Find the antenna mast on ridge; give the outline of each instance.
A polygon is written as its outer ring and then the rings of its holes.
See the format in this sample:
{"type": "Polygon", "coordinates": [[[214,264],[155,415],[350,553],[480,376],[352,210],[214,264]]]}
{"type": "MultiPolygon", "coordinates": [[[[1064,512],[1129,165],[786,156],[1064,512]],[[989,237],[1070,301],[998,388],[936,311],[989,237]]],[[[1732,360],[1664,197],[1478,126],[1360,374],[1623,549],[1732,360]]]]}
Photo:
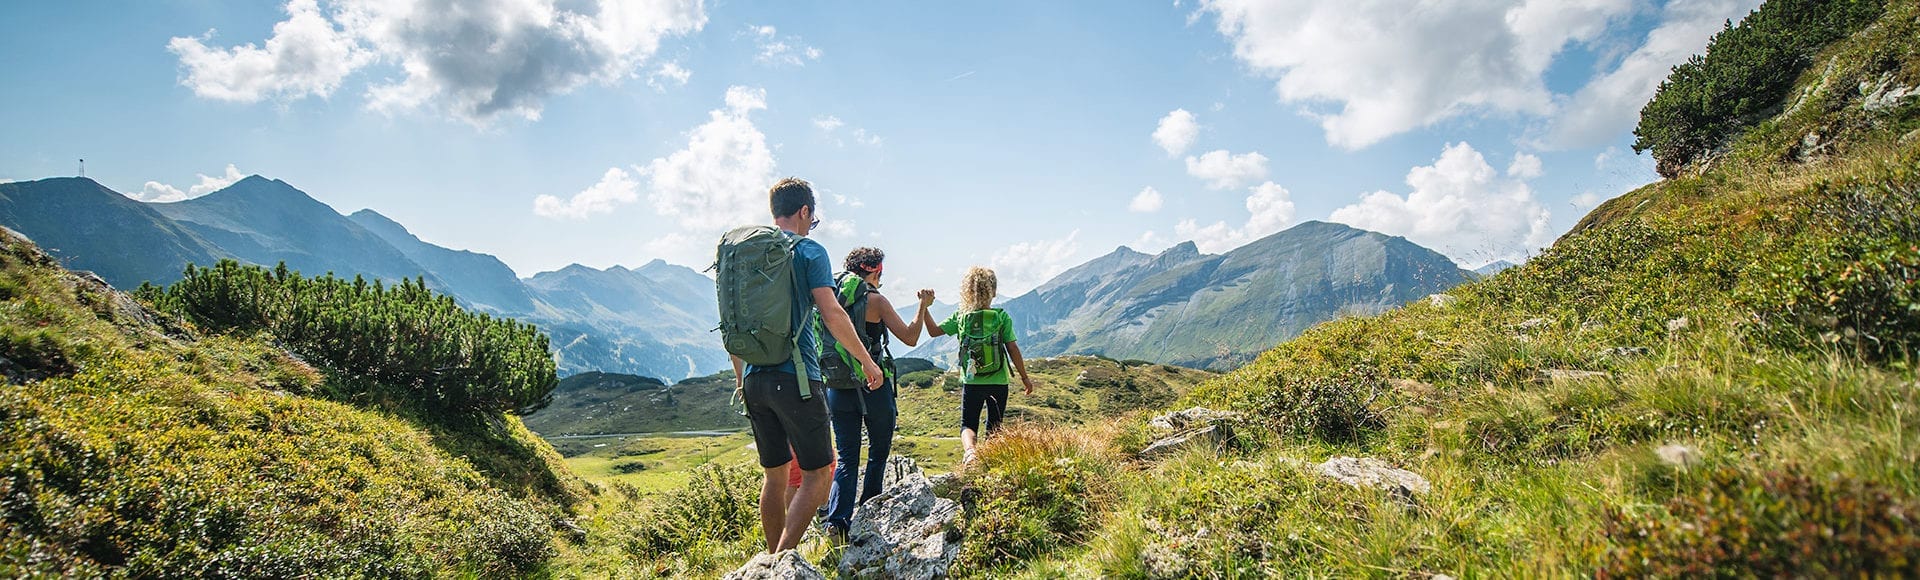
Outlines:
{"type": "Polygon", "coordinates": [[[85,176],[85,169],[84,160],[82,157],[79,161],[79,167],[78,176],[84,178],[85,176]]]}

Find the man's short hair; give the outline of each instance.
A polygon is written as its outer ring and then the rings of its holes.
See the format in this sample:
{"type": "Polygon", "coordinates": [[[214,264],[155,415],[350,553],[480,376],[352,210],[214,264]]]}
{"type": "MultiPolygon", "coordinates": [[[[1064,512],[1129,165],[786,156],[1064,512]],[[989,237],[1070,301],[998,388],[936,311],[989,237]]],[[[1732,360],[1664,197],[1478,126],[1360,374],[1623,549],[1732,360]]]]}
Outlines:
{"type": "Polygon", "coordinates": [[[782,218],[794,215],[804,207],[815,207],[817,212],[816,200],[810,185],[807,181],[793,177],[788,177],[775,184],[770,191],[770,204],[772,213],[775,218],[782,218]]]}

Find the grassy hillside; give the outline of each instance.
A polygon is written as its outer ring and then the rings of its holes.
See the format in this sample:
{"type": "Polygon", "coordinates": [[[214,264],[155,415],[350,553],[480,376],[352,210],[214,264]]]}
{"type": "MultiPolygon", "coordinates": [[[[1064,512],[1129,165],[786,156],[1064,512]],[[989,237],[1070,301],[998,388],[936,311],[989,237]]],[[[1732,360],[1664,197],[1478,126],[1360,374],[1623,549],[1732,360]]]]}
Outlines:
{"type": "Polygon", "coordinates": [[[1033,429],[1002,438],[982,453],[985,469],[967,474],[971,508],[963,575],[1166,577],[1355,576],[1913,576],[1920,565],[1920,430],[1911,416],[1920,396],[1913,363],[1920,330],[1920,99],[1910,98],[1920,74],[1920,1],[1875,3],[1771,2],[1755,17],[1766,33],[1723,33],[1712,50],[1743,55],[1757,38],[1787,43],[1809,57],[1706,65],[1701,78],[1674,78],[1663,92],[1702,83],[1751,98],[1744,67],[1803,62],[1783,102],[1743,104],[1739,110],[1773,112],[1722,128],[1686,170],[1604,204],[1550,249],[1524,265],[1453,290],[1450,305],[1420,301],[1386,314],[1324,323],[1180,401],[1246,413],[1235,447],[1189,451],[1152,464],[1127,459],[1147,438],[1135,418],[1073,429],[1033,429]],[[1311,466],[1334,456],[1375,457],[1425,476],[1433,491],[1408,500],[1327,480],[1311,466]],[[1803,45],[1834,25],[1845,28],[1832,45],[1803,45]],[[1850,29],[1863,4],[1877,19],[1850,29]],[[1842,10],[1848,17],[1808,15],[1815,9],[1842,10]]]}
{"type": "Polygon", "coordinates": [[[311,575],[330,576],[523,575],[541,570],[554,552],[552,523],[581,506],[586,490],[559,464],[559,457],[511,417],[495,412],[453,420],[403,405],[358,407],[321,399],[339,380],[250,335],[206,336],[161,316],[98,282],[66,271],[25,240],[7,233],[0,254],[0,363],[8,379],[0,391],[0,568],[9,574],[263,577],[311,575]]]}

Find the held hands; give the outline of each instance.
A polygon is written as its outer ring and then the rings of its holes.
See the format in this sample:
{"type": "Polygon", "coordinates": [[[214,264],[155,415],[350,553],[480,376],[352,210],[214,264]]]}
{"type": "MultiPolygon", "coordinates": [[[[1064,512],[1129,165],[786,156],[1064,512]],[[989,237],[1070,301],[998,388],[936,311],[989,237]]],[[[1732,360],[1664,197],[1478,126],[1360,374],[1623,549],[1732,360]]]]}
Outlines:
{"type": "Polygon", "coordinates": [[[921,310],[928,308],[935,302],[935,292],[931,289],[922,289],[917,292],[917,297],[919,301],[921,310]]]}

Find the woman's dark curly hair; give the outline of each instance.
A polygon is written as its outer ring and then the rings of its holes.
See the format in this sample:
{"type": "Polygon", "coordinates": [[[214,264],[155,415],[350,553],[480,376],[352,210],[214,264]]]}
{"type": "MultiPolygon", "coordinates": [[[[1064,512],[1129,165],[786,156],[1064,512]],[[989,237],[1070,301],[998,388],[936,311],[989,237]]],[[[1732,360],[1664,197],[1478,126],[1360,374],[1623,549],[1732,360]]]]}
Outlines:
{"type": "Polygon", "coordinates": [[[847,271],[863,276],[878,270],[884,259],[884,252],[878,248],[866,247],[859,247],[849,252],[844,259],[843,268],[847,271]]]}

